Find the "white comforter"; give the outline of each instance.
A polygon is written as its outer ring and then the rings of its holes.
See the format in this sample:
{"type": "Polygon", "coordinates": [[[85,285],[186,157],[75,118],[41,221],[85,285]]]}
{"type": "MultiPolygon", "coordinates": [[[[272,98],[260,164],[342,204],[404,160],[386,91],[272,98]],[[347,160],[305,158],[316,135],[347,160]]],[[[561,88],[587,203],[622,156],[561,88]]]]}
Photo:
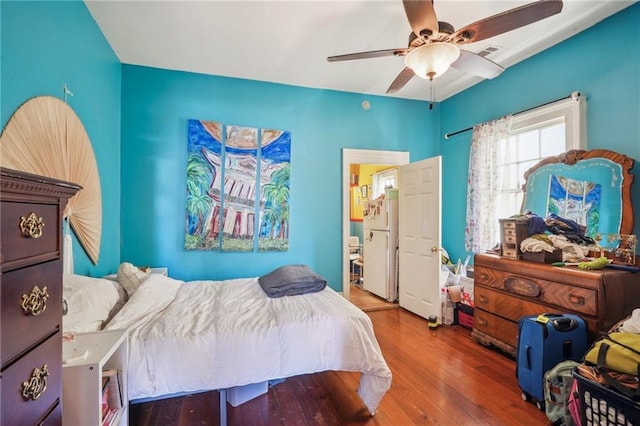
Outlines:
{"type": "Polygon", "coordinates": [[[182,392],[226,388],[327,370],[362,371],[358,393],[372,415],[391,383],[391,373],[383,357],[368,316],[328,287],[318,293],[278,298],[268,298],[255,278],[220,281],[203,281],[183,282],[159,275],[151,275],[139,288],[106,329],[129,329],[129,363],[128,388],[130,400],[182,392]]]}

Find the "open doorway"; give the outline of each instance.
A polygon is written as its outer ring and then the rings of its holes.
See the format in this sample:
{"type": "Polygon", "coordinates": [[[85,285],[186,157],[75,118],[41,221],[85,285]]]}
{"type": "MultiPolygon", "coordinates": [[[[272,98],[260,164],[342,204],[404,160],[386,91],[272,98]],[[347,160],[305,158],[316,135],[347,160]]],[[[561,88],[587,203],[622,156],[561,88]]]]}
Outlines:
{"type": "Polygon", "coordinates": [[[361,290],[374,301],[379,298],[387,302],[397,301],[397,261],[398,223],[397,166],[385,164],[350,164],[351,173],[350,238],[350,250],[356,252],[350,254],[351,282],[350,293],[350,301],[354,302],[353,294],[361,290]],[[353,241],[360,242],[354,251],[353,241]]]}
{"type": "Polygon", "coordinates": [[[342,233],[342,242],[343,264],[342,268],[343,282],[342,288],[343,296],[348,299],[350,298],[350,280],[349,239],[351,235],[350,206],[350,185],[351,181],[350,170],[352,164],[382,164],[394,166],[409,164],[409,153],[405,151],[385,151],[369,150],[343,149],[342,213],[343,218],[342,233]]]}

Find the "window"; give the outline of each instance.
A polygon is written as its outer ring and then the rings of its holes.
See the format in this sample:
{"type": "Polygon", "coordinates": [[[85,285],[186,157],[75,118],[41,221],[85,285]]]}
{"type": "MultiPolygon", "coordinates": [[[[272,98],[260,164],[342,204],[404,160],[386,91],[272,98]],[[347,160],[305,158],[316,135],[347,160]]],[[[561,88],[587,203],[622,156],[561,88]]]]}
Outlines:
{"type": "MultiPolygon", "coordinates": [[[[500,135],[497,140],[482,142],[494,146],[482,148],[495,154],[483,153],[476,161],[470,161],[470,178],[472,170],[492,164],[493,169],[479,172],[485,179],[471,179],[469,194],[474,193],[473,207],[467,206],[467,227],[465,237],[465,245],[468,251],[478,251],[490,248],[500,240],[498,219],[509,217],[522,211],[524,174],[531,167],[544,158],[557,155],[569,150],[586,148],[585,114],[586,110],[586,100],[582,97],[571,97],[514,115],[508,133],[495,133],[500,135]],[[493,160],[483,160],[482,155],[494,155],[493,160]],[[485,186],[488,175],[492,182],[485,186]],[[477,212],[485,210],[480,217],[477,212]]],[[[545,212],[535,212],[541,214],[545,212]]]]}
{"type": "Polygon", "coordinates": [[[539,107],[513,117],[509,140],[500,142],[504,145],[500,149],[504,154],[502,165],[503,171],[503,182],[496,206],[496,218],[505,218],[521,211],[523,196],[524,175],[527,170],[543,159],[551,156],[555,156],[572,149],[586,149],[585,133],[583,129],[583,118],[585,101],[582,97],[577,103],[572,97],[545,106],[539,107]]]}
{"type": "Polygon", "coordinates": [[[369,199],[373,200],[385,193],[385,189],[390,188],[396,188],[397,169],[393,168],[381,172],[375,173],[372,177],[372,192],[369,196],[369,199]]]}

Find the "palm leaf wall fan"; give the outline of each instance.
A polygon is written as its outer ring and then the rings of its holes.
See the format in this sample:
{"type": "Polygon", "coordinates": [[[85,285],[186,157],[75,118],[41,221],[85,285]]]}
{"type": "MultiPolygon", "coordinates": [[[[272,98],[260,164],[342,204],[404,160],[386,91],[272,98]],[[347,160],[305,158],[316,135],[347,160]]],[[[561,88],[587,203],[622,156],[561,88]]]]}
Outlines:
{"type": "Polygon", "coordinates": [[[0,166],[49,177],[78,184],[83,188],[70,199],[65,209],[64,214],[84,250],[94,265],[98,262],[102,225],[101,188],[97,165],[92,146],[82,123],[73,110],[62,100],[49,96],[40,96],[29,99],[16,110],[0,136],[0,166]]]}

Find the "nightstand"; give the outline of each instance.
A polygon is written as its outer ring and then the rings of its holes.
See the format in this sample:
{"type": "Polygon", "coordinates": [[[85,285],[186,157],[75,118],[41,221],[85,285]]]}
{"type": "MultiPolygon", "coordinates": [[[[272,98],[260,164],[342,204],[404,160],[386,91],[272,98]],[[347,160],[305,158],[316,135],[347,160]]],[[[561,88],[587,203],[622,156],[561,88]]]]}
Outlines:
{"type": "Polygon", "coordinates": [[[74,425],[102,425],[102,384],[103,372],[107,370],[115,370],[120,374],[109,379],[118,381],[120,390],[122,405],[111,424],[123,426],[128,424],[128,405],[127,382],[128,354],[128,334],[126,330],[111,330],[95,332],[74,334],[73,340],[63,342],[63,370],[62,379],[63,389],[62,396],[63,424],[74,425]]]}
{"type": "MultiPolygon", "coordinates": [[[[150,268],[151,270],[151,274],[159,274],[164,276],[168,276],[168,267],[159,267],[155,268],[150,268]]],[[[114,281],[117,281],[117,273],[113,273],[115,274],[110,274],[102,277],[102,278],[107,279],[114,281]]]]}
{"type": "Polygon", "coordinates": [[[157,268],[151,268],[151,274],[159,274],[164,276],[168,276],[168,267],[159,267],[157,268]]]}

